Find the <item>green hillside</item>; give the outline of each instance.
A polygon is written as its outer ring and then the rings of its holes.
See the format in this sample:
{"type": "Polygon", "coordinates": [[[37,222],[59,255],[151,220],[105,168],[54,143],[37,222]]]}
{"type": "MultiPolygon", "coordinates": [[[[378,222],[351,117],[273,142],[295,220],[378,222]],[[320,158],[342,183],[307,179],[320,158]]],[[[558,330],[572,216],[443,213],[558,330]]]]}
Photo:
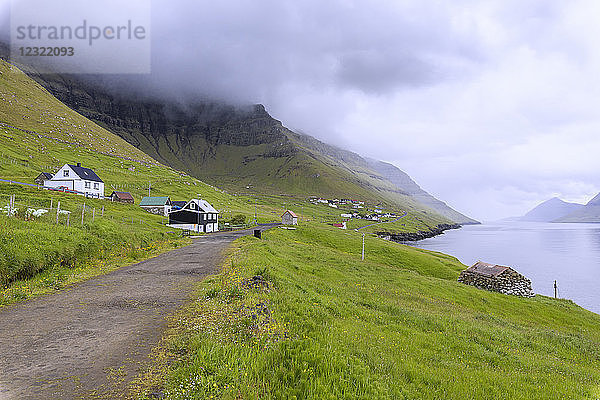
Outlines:
{"type": "MultiPolygon", "coordinates": [[[[0,306],[46,291],[58,289],[71,282],[113,269],[124,263],[140,259],[185,243],[172,229],[165,226],[165,218],[149,214],[136,205],[119,204],[70,194],[53,192],[0,181],[0,289],[0,306]],[[45,214],[34,217],[33,212],[41,209],[45,214]],[[14,197],[13,217],[7,206],[12,203],[14,197]]],[[[31,184],[41,171],[54,172],[64,164],[80,162],[85,166],[94,169],[106,184],[106,194],[119,190],[131,192],[138,204],[141,197],[148,194],[148,184],[152,195],[166,195],[175,200],[185,200],[200,195],[221,210],[224,220],[240,212],[248,216],[254,212],[254,199],[232,196],[157,162],[133,146],[66,107],[18,69],[0,60],[0,179],[31,184]]],[[[274,220],[281,209],[276,206],[264,204],[258,220],[274,220]]]]}
{"type": "Polygon", "coordinates": [[[446,216],[441,218],[445,223],[474,221],[456,212],[446,212],[449,208],[441,202],[430,202],[426,207],[410,194],[411,186],[399,187],[368,165],[367,161],[358,155],[323,143],[309,136],[294,133],[270,116],[261,105],[242,107],[206,102],[200,102],[184,107],[158,100],[138,98],[130,99],[117,91],[111,92],[70,76],[53,75],[30,74],[55,96],[78,112],[109,130],[163,163],[217,186],[233,191],[245,190],[255,193],[285,194],[299,196],[314,195],[326,197],[359,198],[375,203],[382,202],[401,209],[442,212],[453,217],[451,222],[446,216]]]}
{"type": "MultiPolygon", "coordinates": [[[[327,223],[340,222],[340,213],[349,211],[312,204],[306,201],[310,187],[303,174],[285,181],[291,188],[295,185],[308,191],[296,196],[264,193],[244,195],[232,195],[175,169],[163,165],[127,142],[67,107],[21,71],[5,62],[0,62],[0,179],[32,184],[34,179],[42,172],[54,172],[66,163],[79,163],[94,170],[105,182],[107,196],[113,190],[132,192],[137,204],[149,192],[155,196],[169,196],[174,200],[186,200],[200,196],[208,201],[221,211],[221,219],[225,221],[240,213],[245,215],[248,222],[253,221],[255,214],[259,223],[276,221],[285,209],[292,208],[303,218],[327,223]]],[[[148,244],[174,240],[177,235],[164,225],[165,218],[148,214],[135,205],[114,204],[103,200],[92,200],[69,194],[52,192],[0,181],[0,219],[4,228],[0,236],[0,251],[11,256],[0,256],[0,285],[30,278],[55,267],[68,267],[96,258],[110,257],[110,249],[116,248],[120,254],[147,248],[148,244]],[[17,218],[6,217],[10,196],[16,196],[17,218]],[[27,209],[48,211],[43,217],[31,218],[27,213],[27,209]],[[55,253],[52,238],[55,231],[64,245],[55,253]],[[32,235],[39,238],[28,247],[21,244],[32,235]],[[61,210],[70,212],[68,221],[66,214],[56,215],[59,201],[61,210]],[[79,256],[74,258],[69,255],[76,251],[79,256]]],[[[415,209],[410,211],[404,224],[394,229],[414,231],[436,226],[447,221],[436,215],[415,209]]],[[[312,161],[302,155],[293,159],[288,166],[292,171],[291,163],[305,164],[295,168],[306,172],[312,161]]],[[[338,170],[332,169],[330,186],[346,184],[343,177],[336,174],[338,170]]],[[[274,171],[281,167],[279,158],[270,169],[274,171]]],[[[227,167],[232,162],[222,159],[222,165],[227,167]]],[[[368,197],[368,192],[362,191],[356,195],[368,197]]]]}
{"type": "Polygon", "coordinates": [[[598,194],[584,206],[577,209],[568,214],[562,216],[562,217],[555,220],[552,222],[571,223],[600,223],[600,194],[598,194]]]}
{"type": "Polygon", "coordinates": [[[136,392],[161,394],[170,399],[446,399],[598,399],[600,394],[600,317],[568,301],[539,296],[529,299],[492,293],[456,282],[460,270],[466,268],[453,257],[409,247],[368,236],[366,242],[366,260],[361,262],[361,235],[308,223],[293,231],[274,229],[265,233],[262,240],[243,238],[231,253],[222,274],[204,283],[195,301],[175,317],[157,362],[136,386],[136,392]]]}

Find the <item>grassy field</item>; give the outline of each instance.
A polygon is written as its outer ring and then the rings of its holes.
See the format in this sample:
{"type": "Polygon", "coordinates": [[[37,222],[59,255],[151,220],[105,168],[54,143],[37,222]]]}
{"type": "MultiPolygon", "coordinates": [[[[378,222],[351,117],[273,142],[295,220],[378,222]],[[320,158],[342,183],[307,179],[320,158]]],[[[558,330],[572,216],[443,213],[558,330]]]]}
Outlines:
{"type": "MultiPolygon", "coordinates": [[[[245,214],[249,223],[255,219],[260,223],[277,221],[285,209],[292,208],[305,220],[313,220],[325,223],[340,222],[339,210],[310,204],[305,198],[280,195],[234,195],[157,162],[122,139],[73,111],[16,68],[0,60],[0,179],[31,183],[42,172],[54,172],[66,163],[79,163],[94,170],[105,182],[107,195],[114,190],[131,192],[137,204],[149,192],[154,196],[170,196],[172,200],[187,200],[200,196],[221,211],[221,220],[226,221],[237,214],[245,214]]],[[[167,219],[146,213],[136,206],[113,203],[0,182],[0,285],[3,289],[0,304],[8,304],[50,288],[61,288],[62,284],[49,283],[37,285],[33,281],[70,282],[77,277],[83,278],[107,269],[94,267],[94,261],[99,265],[118,265],[128,253],[149,255],[184,243],[164,225],[167,219]],[[7,218],[7,206],[12,195],[16,196],[17,217],[7,218]],[[48,211],[44,216],[32,218],[27,216],[27,209],[48,211]],[[59,202],[61,210],[71,212],[55,218],[59,202]]],[[[438,220],[431,218],[428,222],[435,224],[438,220]]],[[[409,225],[408,230],[418,228],[409,225]]]]}
{"type": "Polygon", "coordinates": [[[232,250],[221,274],[203,283],[196,300],[175,316],[153,368],[137,382],[136,391],[144,399],[144,394],[161,392],[171,399],[596,399],[600,397],[600,317],[566,300],[556,300],[541,296],[525,299],[483,291],[455,282],[460,270],[464,268],[455,258],[368,237],[366,243],[366,261],[360,261],[361,241],[359,234],[307,223],[294,230],[274,229],[264,234],[263,239],[245,238],[232,250]],[[268,282],[248,280],[259,274],[268,282]]]}

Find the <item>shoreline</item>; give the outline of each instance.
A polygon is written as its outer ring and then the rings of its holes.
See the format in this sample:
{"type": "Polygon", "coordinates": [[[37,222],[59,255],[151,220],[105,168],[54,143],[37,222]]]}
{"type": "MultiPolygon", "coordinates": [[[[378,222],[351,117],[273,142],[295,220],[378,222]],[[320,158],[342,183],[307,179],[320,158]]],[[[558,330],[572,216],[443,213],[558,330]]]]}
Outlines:
{"type": "Polygon", "coordinates": [[[460,229],[464,225],[458,224],[441,224],[429,230],[425,231],[412,232],[394,233],[384,231],[374,232],[377,236],[385,240],[388,240],[400,243],[410,242],[414,242],[434,237],[445,233],[445,231],[455,229],[460,229]]]}

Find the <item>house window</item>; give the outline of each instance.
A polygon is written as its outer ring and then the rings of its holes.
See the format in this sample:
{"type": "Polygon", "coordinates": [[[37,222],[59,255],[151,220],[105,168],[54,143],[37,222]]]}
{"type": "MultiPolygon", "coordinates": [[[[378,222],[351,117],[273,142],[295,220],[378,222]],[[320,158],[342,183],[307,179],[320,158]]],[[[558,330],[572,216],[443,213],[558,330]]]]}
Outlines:
{"type": "Polygon", "coordinates": [[[94,188],[95,190],[99,190],[99,183],[94,183],[94,188]]]}
{"type": "Polygon", "coordinates": [[[65,177],[69,177],[69,170],[64,170],[63,172],[63,176],[65,177]]]}
{"type": "Polygon", "coordinates": [[[85,184],[85,188],[88,189],[92,186],[91,185],[89,181],[86,181],[85,184]]]}

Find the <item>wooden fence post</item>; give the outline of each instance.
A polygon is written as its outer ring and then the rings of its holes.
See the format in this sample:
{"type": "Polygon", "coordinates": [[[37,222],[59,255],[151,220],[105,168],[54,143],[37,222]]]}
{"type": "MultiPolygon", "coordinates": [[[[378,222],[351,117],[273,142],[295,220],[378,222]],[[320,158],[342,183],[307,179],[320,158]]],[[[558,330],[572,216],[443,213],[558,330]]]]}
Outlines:
{"type": "Polygon", "coordinates": [[[85,206],[85,203],[83,203],[82,212],[81,223],[83,226],[84,222],[85,206]]]}
{"type": "Polygon", "coordinates": [[[58,203],[56,211],[56,224],[60,223],[59,222],[60,208],[60,201],[58,201],[58,203]]]}

